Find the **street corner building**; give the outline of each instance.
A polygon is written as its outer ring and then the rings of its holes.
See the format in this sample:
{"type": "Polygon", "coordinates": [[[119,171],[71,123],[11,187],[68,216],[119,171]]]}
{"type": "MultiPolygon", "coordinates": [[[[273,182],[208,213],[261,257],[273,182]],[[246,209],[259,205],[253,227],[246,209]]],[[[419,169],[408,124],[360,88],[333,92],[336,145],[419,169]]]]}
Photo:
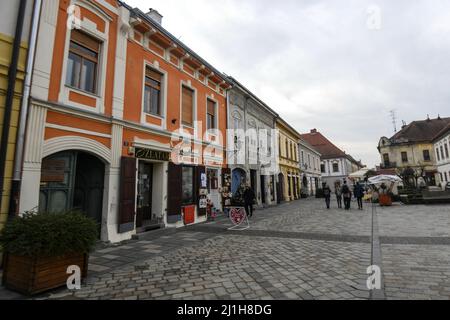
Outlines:
{"type": "Polygon", "coordinates": [[[410,184],[421,183],[430,186],[436,186],[439,182],[445,182],[445,165],[449,158],[446,136],[448,135],[448,127],[450,124],[450,118],[439,118],[414,121],[407,125],[403,125],[400,131],[390,138],[385,137],[381,137],[378,145],[378,149],[381,159],[381,169],[386,170],[392,170],[393,173],[402,175],[407,169],[414,173],[414,175],[418,177],[418,181],[409,181],[410,184]]]}
{"type": "Polygon", "coordinates": [[[162,16],[155,10],[146,13],[115,0],[80,1],[46,0],[42,4],[29,108],[21,190],[18,211],[22,213],[27,211],[56,212],[74,208],[82,211],[97,221],[101,232],[101,240],[115,242],[129,239],[137,233],[160,227],[176,227],[206,221],[206,207],[201,199],[207,194],[218,209],[222,204],[220,194],[222,172],[227,172],[225,159],[226,137],[225,133],[227,122],[226,93],[231,84],[227,78],[162,27],[162,16]]]}
{"type": "Polygon", "coordinates": [[[316,129],[312,129],[310,133],[302,134],[301,139],[305,141],[313,147],[321,156],[321,177],[322,183],[326,183],[334,193],[336,185],[342,185],[343,181],[349,181],[349,175],[360,170],[364,166],[361,162],[356,160],[350,155],[336,146],[320,132],[316,129]]]}

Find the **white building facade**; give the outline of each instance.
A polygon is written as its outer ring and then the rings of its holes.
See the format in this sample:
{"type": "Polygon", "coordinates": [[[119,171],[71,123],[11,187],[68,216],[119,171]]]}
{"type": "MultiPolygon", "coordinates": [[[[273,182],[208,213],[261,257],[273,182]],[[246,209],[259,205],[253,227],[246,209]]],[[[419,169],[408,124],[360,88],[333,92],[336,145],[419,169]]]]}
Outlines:
{"type": "Polygon", "coordinates": [[[255,133],[245,136],[241,134],[236,134],[232,137],[228,136],[228,153],[232,152],[246,151],[240,153],[241,157],[228,154],[228,159],[234,158],[233,161],[228,163],[231,174],[231,193],[235,196],[246,184],[250,185],[255,193],[258,207],[265,207],[277,204],[277,194],[276,190],[277,178],[277,173],[268,174],[272,170],[264,170],[265,166],[261,158],[262,154],[269,156],[274,159],[278,158],[275,153],[278,149],[275,144],[276,138],[273,134],[278,115],[247,89],[234,79],[230,78],[233,83],[233,87],[228,93],[228,124],[227,129],[243,132],[251,132],[255,133]]]}
{"type": "Polygon", "coordinates": [[[437,185],[440,185],[444,189],[446,185],[450,182],[450,126],[439,135],[438,135],[434,141],[434,150],[437,167],[438,174],[438,178],[437,185]]]}
{"type": "Polygon", "coordinates": [[[301,194],[303,197],[308,196],[315,196],[317,189],[321,188],[322,181],[321,176],[321,159],[320,161],[321,154],[315,149],[310,144],[303,140],[301,140],[299,144],[300,162],[300,169],[302,173],[301,184],[301,194]]]}

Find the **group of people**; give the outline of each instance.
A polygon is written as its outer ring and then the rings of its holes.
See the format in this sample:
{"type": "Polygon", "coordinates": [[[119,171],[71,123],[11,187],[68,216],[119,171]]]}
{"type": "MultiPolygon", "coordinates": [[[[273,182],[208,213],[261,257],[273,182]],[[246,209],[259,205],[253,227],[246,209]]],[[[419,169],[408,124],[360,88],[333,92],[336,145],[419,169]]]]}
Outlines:
{"type": "MultiPolygon", "coordinates": [[[[364,189],[362,185],[358,182],[354,185],[353,192],[348,185],[346,181],[344,181],[342,187],[339,183],[335,184],[335,193],[337,201],[338,208],[342,209],[344,204],[344,210],[351,210],[351,204],[352,194],[357,200],[359,210],[363,210],[363,205],[364,189]]],[[[253,206],[256,199],[255,193],[250,185],[246,185],[243,194],[244,206],[248,217],[252,217],[254,209],[253,206]]],[[[331,196],[332,192],[329,186],[325,183],[323,190],[325,198],[327,209],[330,209],[331,203],[331,196]]]]}
{"type": "MultiPolygon", "coordinates": [[[[343,203],[345,210],[350,210],[351,206],[352,192],[346,181],[345,180],[341,187],[340,183],[335,184],[335,193],[337,201],[338,207],[341,210],[343,203]]],[[[363,210],[363,206],[364,188],[358,181],[353,189],[353,194],[357,201],[359,210],[363,210]]],[[[331,201],[331,196],[332,192],[329,186],[326,183],[323,189],[327,209],[330,209],[331,201]]]]}

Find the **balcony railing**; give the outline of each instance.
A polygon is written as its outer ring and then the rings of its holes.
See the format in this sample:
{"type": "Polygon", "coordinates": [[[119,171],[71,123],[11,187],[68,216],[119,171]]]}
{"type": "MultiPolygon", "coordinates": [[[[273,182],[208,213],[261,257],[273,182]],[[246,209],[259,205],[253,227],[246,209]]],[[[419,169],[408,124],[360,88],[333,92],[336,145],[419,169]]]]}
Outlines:
{"type": "Polygon", "coordinates": [[[383,169],[390,169],[395,168],[397,167],[397,163],[395,162],[386,162],[382,164],[381,164],[380,168],[383,169]]]}

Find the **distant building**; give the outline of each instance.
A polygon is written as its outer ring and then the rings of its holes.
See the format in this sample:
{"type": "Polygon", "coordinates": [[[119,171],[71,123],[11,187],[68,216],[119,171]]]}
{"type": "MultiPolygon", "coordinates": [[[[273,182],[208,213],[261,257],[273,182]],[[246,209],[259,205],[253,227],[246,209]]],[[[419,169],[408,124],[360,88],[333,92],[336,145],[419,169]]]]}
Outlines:
{"type": "Polygon", "coordinates": [[[322,182],[328,184],[333,191],[334,189],[334,184],[337,182],[341,182],[348,179],[349,174],[357,171],[364,167],[361,162],[357,161],[351,156],[347,154],[336,146],[319,132],[314,128],[310,133],[301,135],[301,139],[304,140],[314,147],[321,155],[321,168],[322,182]]]}
{"type": "Polygon", "coordinates": [[[414,121],[409,124],[402,127],[402,129],[390,138],[382,137],[379,142],[378,147],[381,159],[381,169],[395,169],[399,175],[407,168],[413,169],[416,175],[423,178],[424,182],[428,185],[435,186],[437,173],[437,156],[434,150],[433,140],[446,126],[450,124],[450,118],[442,118],[438,117],[437,119],[429,119],[418,121],[414,121]]]}
{"type": "Polygon", "coordinates": [[[314,196],[316,194],[316,190],[320,188],[321,184],[321,155],[314,147],[304,140],[300,140],[299,144],[300,160],[300,168],[302,173],[301,184],[301,191],[302,195],[314,196]]]}
{"type": "Polygon", "coordinates": [[[437,134],[433,140],[434,146],[434,152],[435,152],[438,175],[438,179],[437,183],[441,185],[444,189],[447,183],[450,182],[450,154],[449,156],[450,148],[450,124],[449,124],[437,134]]]}

